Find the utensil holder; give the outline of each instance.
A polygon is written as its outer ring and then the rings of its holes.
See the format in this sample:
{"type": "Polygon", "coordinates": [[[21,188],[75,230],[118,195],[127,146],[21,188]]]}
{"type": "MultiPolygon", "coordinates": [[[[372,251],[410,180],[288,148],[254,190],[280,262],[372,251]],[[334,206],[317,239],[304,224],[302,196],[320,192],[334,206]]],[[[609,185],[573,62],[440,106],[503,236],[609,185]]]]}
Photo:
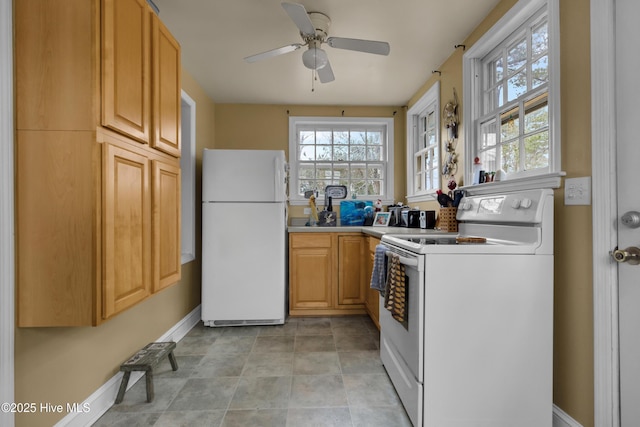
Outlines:
{"type": "Polygon", "coordinates": [[[453,207],[442,207],[439,211],[439,215],[438,219],[439,227],[442,231],[453,232],[458,232],[458,222],[456,218],[457,212],[457,208],[453,207]]]}

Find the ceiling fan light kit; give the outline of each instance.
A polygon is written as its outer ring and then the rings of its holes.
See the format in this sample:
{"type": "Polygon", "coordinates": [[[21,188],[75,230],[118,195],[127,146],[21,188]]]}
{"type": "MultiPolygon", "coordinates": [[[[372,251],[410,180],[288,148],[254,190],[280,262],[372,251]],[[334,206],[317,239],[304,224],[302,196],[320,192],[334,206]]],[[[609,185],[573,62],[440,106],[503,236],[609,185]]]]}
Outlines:
{"type": "Polygon", "coordinates": [[[316,72],[321,82],[325,83],[335,80],[327,54],[320,46],[325,43],[334,48],[356,51],[381,55],[388,55],[391,47],[386,42],[336,37],[328,37],[328,30],[331,22],[328,16],[319,12],[307,12],[302,4],[283,2],[282,6],[299,30],[304,43],[296,43],[246,57],[245,61],[250,63],[298,50],[301,46],[308,46],[308,48],[302,55],[303,66],[316,72]]]}

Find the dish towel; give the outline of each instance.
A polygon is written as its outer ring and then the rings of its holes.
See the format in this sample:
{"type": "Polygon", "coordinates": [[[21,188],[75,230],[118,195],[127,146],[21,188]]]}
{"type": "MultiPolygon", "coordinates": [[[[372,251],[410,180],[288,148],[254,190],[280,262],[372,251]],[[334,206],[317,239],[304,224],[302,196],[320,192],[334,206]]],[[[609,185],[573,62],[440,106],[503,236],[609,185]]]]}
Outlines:
{"type": "Polygon", "coordinates": [[[406,278],[404,266],[400,261],[399,255],[391,254],[387,255],[389,259],[389,263],[386,289],[385,294],[385,308],[390,311],[393,318],[403,324],[407,322],[406,297],[406,278]]]}
{"type": "Polygon", "coordinates": [[[376,247],[374,256],[372,274],[370,284],[370,288],[377,290],[383,295],[384,295],[386,287],[386,252],[387,250],[385,246],[379,244],[376,247]]]}

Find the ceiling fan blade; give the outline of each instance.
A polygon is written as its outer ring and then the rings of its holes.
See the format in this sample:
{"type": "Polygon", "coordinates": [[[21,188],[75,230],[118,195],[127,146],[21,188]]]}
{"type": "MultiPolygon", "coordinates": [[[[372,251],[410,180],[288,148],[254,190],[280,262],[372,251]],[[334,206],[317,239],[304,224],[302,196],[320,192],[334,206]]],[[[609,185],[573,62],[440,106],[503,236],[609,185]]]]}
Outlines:
{"type": "Polygon", "coordinates": [[[327,64],[323,67],[317,70],[317,73],[321,83],[327,83],[335,80],[335,78],[329,62],[327,62],[327,64]]]}
{"type": "Polygon", "coordinates": [[[344,49],[382,55],[388,55],[390,51],[390,45],[386,42],[374,41],[358,39],[335,37],[329,37],[326,42],[329,46],[340,49],[344,49]]]}
{"type": "Polygon", "coordinates": [[[281,5],[293,21],[303,35],[307,36],[311,36],[315,35],[315,29],[313,24],[306,10],[303,5],[296,3],[291,3],[283,2],[281,5]]]}
{"type": "Polygon", "coordinates": [[[280,55],[294,51],[300,48],[303,44],[298,44],[296,43],[267,51],[257,54],[246,57],[244,59],[246,62],[251,63],[280,55]]]}

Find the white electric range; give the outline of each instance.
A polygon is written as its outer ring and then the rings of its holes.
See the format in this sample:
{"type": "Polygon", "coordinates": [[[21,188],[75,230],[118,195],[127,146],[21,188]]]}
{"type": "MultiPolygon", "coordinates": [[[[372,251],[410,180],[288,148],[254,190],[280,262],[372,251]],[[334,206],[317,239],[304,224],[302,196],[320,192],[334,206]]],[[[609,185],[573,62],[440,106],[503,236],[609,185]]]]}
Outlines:
{"type": "Polygon", "coordinates": [[[407,286],[407,323],[395,321],[380,300],[381,358],[414,426],[443,427],[543,427],[552,425],[553,261],[553,191],[546,189],[467,197],[463,198],[458,209],[459,235],[387,234],[380,240],[388,252],[398,255],[404,267],[407,286]]]}

